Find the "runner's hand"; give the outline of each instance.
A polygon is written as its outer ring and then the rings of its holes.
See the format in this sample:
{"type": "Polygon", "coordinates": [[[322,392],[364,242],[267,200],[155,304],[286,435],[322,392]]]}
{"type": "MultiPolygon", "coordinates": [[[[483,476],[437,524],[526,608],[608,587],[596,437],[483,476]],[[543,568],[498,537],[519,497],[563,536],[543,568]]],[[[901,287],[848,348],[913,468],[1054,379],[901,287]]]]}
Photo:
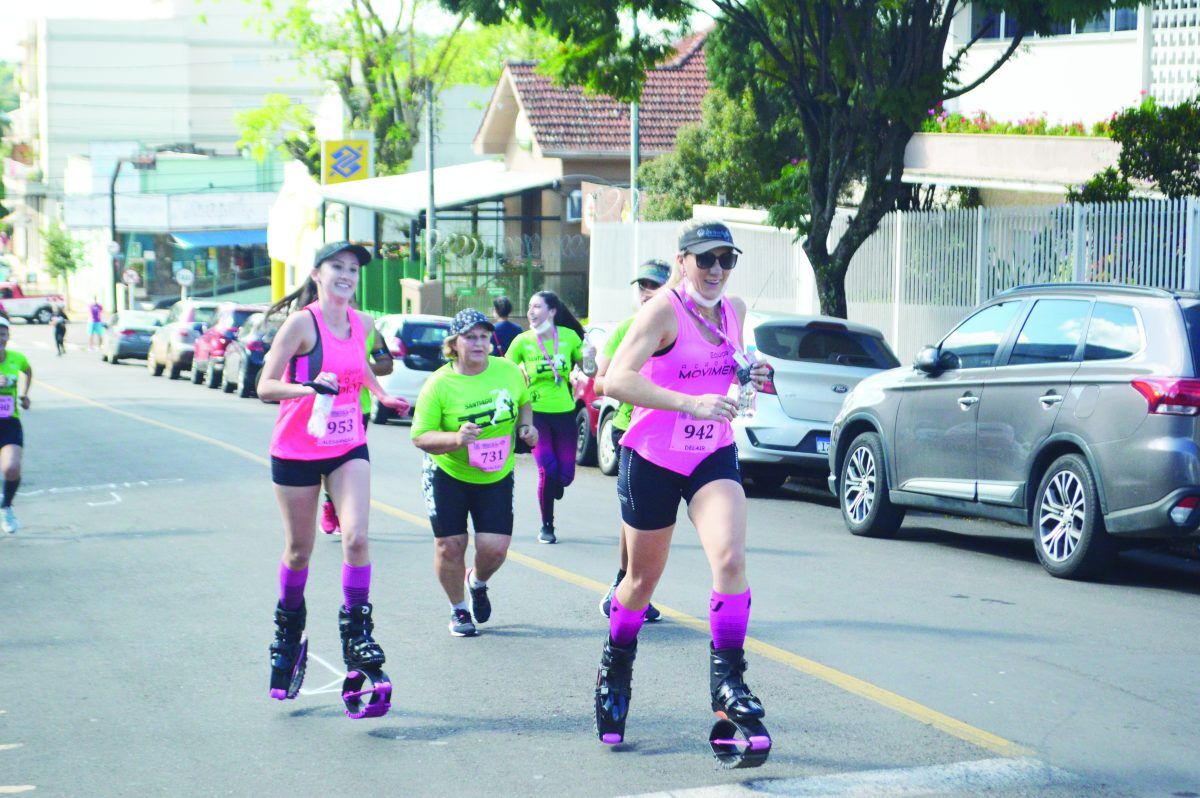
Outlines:
{"type": "Polygon", "coordinates": [[[694,397],[691,408],[690,413],[697,420],[730,420],[735,417],[737,410],[737,403],[726,395],[706,394],[694,397]]]}
{"type": "Polygon", "coordinates": [[[531,425],[521,425],[518,429],[521,440],[528,446],[532,448],[536,447],[539,438],[537,429],[531,425]],[[522,432],[519,430],[525,430],[522,432]]]}
{"type": "Polygon", "coordinates": [[[771,372],[770,367],[764,362],[760,361],[753,366],[750,373],[757,391],[761,391],[766,384],[770,376],[771,372]]]}
{"type": "Polygon", "coordinates": [[[480,426],[470,422],[465,422],[457,433],[459,446],[464,447],[475,441],[479,436],[482,430],[480,426]]]}
{"type": "Polygon", "coordinates": [[[401,416],[408,416],[411,406],[405,399],[395,396],[382,396],[378,401],[386,407],[397,412],[401,416]]]}
{"type": "Polygon", "coordinates": [[[30,401],[29,397],[24,397],[20,397],[20,405],[22,410],[30,410],[30,401]]]}
{"type": "MultiPolygon", "coordinates": [[[[332,390],[336,393],[339,389],[337,376],[331,372],[323,372],[318,374],[311,382],[321,384],[332,390]]],[[[316,389],[314,387],[314,393],[317,393],[316,389]]]]}

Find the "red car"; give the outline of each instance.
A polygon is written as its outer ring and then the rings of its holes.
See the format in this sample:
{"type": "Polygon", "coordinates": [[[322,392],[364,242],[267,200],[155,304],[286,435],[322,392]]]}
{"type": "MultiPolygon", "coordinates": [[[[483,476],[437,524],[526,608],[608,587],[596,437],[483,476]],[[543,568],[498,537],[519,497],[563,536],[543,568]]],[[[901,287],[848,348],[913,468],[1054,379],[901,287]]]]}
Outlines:
{"type": "Polygon", "coordinates": [[[251,305],[227,302],[217,306],[213,316],[213,321],[204,332],[195,340],[192,370],[192,383],[197,384],[205,383],[210,388],[215,389],[222,386],[225,349],[228,343],[235,340],[238,331],[253,314],[267,311],[267,305],[251,305]]]}

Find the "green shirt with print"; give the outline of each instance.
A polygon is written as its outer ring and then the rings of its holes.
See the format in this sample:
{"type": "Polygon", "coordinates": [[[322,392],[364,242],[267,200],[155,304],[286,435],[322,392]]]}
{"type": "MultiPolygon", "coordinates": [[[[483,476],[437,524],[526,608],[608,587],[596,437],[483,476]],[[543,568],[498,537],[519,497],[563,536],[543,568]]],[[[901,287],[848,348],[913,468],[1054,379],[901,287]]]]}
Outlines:
{"type": "Polygon", "coordinates": [[[575,410],[575,402],[570,381],[570,373],[573,366],[582,362],[582,340],[572,329],[558,326],[558,341],[556,349],[553,339],[546,343],[544,352],[538,340],[537,333],[531,329],[514,337],[505,356],[514,363],[523,366],[528,379],[532,404],[534,412],[551,413],[571,412],[575,410]],[[553,366],[547,358],[548,353],[554,360],[553,366]],[[555,379],[556,369],[560,380],[555,379]]]}
{"type": "MultiPolygon", "coordinates": [[[[615,355],[620,344],[630,328],[635,317],[630,317],[619,323],[606,341],[603,355],[611,362],[615,355]]],[[[629,428],[634,407],[627,403],[621,403],[613,421],[614,427],[623,432],[629,428]]]]}
{"type": "MultiPolygon", "coordinates": [[[[417,400],[411,430],[413,439],[427,431],[456,432],[468,421],[482,427],[479,441],[505,437],[514,439],[519,408],[530,401],[525,379],[520,370],[503,358],[489,357],[487,366],[481,374],[466,376],[455,371],[452,362],[443,366],[431,375],[424,385],[417,400]]],[[[486,471],[471,465],[468,446],[445,454],[430,455],[440,469],[460,481],[476,484],[490,484],[500,481],[513,470],[515,445],[510,444],[504,466],[496,471],[486,471]]]]}
{"type": "Polygon", "coordinates": [[[29,364],[27,359],[22,353],[8,349],[6,353],[4,360],[0,362],[0,418],[20,418],[20,404],[18,396],[20,374],[29,370],[29,364]]]}

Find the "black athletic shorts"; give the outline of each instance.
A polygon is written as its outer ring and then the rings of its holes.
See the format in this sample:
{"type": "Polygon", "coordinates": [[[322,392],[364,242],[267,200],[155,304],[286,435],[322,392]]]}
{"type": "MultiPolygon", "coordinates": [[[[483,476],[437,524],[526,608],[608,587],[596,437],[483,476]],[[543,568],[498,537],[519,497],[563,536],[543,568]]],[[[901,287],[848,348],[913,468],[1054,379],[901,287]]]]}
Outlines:
{"type": "Polygon", "coordinates": [[[11,418],[0,419],[0,448],[11,445],[23,446],[23,428],[19,418],[9,417],[11,418]]]}
{"type": "Polygon", "coordinates": [[[338,457],[310,460],[300,460],[271,457],[272,480],[276,485],[299,487],[320,486],[322,479],[349,461],[360,459],[370,461],[368,447],[365,443],[338,457]]]}
{"type": "Polygon", "coordinates": [[[439,538],[468,534],[468,514],[475,531],[512,536],[514,520],[514,480],[512,472],[496,483],[484,484],[469,483],[454,478],[439,468],[431,457],[425,457],[422,474],[423,491],[427,512],[435,537],[439,538]]]}
{"type": "Polygon", "coordinates": [[[689,477],[662,467],[647,460],[629,447],[621,447],[617,485],[623,521],[632,528],[640,530],[655,530],[675,525],[679,501],[690,503],[695,494],[706,484],[723,479],[733,480],[741,484],[740,466],[735,445],[731,444],[712,453],[703,460],[689,477]]]}

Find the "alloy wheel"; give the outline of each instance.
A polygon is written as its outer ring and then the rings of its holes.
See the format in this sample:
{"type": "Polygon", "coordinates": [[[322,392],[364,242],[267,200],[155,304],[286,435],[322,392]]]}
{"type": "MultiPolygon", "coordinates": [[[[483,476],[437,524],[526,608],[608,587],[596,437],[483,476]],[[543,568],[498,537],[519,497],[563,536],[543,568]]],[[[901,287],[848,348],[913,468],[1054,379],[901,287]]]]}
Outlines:
{"type": "Polygon", "coordinates": [[[1041,546],[1047,558],[1055,562],[1064,562],[1072,556],[1080,542],[1086,519],[1085,501],[1086,497],[1083,484],[1076,474],[1067,469],[1056,474],[1047,485],[1041,499],[1039,510],[1039,531],[1041,546]]]}
{"type": "Polygon", "coordinates": [[[876,476],[876,464],[870,448],[862,445],[852,453],[847,466],[843,491],[843,505],[848,516],[854,524],[862,524],[870,514],[875,502],[876,476]]]}

